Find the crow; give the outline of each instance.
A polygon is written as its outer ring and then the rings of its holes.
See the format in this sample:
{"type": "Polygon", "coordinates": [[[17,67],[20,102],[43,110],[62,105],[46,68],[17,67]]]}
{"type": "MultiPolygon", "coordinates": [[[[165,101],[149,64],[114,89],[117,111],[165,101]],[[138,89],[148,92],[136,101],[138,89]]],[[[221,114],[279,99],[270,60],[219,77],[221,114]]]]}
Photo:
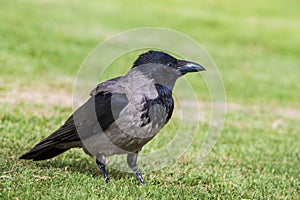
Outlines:
{"type": "Polygon", "coordinates": [[[104,177],[106,182],[110,180],[105,168],[106,166],[106,157],[118,154],[127,154],[127,160],[128,166],[133,170],[139,182],[143,185],[144,181],[137,167],[137,162],[138,152],[142,150],[143,146],[153,138],[164,126],[171,118],[174,106],[174,101],[172,97],[172,90],[177,79],[182,76],[188,73],[202,71],[206,68],[194,62],[177,59],[164,52],[151,50],[142,54],[136,59],[131,68],[125,75],[105,81],[99,84],[90,93],[91,97],[70,116],[63,125],[48,137],[42,140],[37,144],[28,152],[21,156],[20,159],[31,159],[35,161],[43,160],[52,158],[72,148],[78,147],[83,149],[85,153],[96,157],[96,162],[104,177]]]}

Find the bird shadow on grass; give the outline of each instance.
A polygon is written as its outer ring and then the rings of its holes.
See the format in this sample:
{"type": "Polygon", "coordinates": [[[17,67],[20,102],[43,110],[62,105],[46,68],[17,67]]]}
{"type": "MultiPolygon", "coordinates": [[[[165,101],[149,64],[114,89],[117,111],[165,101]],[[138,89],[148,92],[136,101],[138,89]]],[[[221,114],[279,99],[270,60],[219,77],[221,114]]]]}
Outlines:
{"type": "MultiPolygon", "coordinates": [[[[104,180],[103,176],[101,172],[98,168],[95,162],[94,163],[92,158],[79,158],[74,160],[74,157],[70,159],[58,158],[51,160],[37,162],[36,166],[42,169],[60,169],[61,173],[78,173],[83,174],[89,177],[93,177],[95,179],[104,180]]],[[[172,185],[177,184],[184,185],[188,187],[199,186],[205,187],[210,184],[204,181],[201,176],[178,176],[173,173],[169,174],[170,173],[165,173],[161,171],[155,172],[155,177],[150,178],[149,175],[145,174],[142,176],[145,178],[146,184],[155,185],[157,186],[162,185],[172,185]]],[[[109,164],[107,167],[107,171],[110,177],[111,181],[124,180],[135,180],[135,177],[133,173],[123,172],[110,167],[109,168],[109,164]]],[[[138,183],[136,179],[137,184],[138,183]]]]}
{"type": "MultiPolygon", "coordinates": [[[[68,157],[66,156],[62,157],[58,157],[51,160],[42,161],[40,162],[35,162],[36,166],[42,169],[60,169],[62,173],[67,172],[84,174],[88,176],[91,176],[96,179],[96,178],[103,179],[104,181],[102,173],[97,166],[95,159],[86,157],[76,156],[72,155],[74,156],[68,157]]],[[[134,175],[131,173],[123,172],[109,167],[109,164],[107,167],[107,171],[111,179],[119,180],[124,178],[128,178],[134,175]]]]}
{"type": "MultiPolygon", "coordinates": [[[[63,173],[78,173],[104,181],[102,173],[98,168],[94,158],[71,151],[63,155],[56,158],[44,161],[36,162],[35,165],[41,169],[59,169],[63,173]]],[[[191,186],[208,185],[204,181],[200,174],[196,177],[194,173],[192,176],[184,175],[175,169],[173,170],[171,169],[172,172],[163,170],[159,170],[154,172],[154,177],[150,178],[149,174],[145,173],[143,176],[147,184],[159,186],[160,185],[172,185],[176,184],[185,185],[191,187],[191,186]]],[[[133,173],[130,173],[117,170],[108,164],[107,167],[107,171],[112,181],[116,180],[135,180],[136,178],[133,173]]],[[[124,159],[124,164],[126,161],[124,159]]]]}

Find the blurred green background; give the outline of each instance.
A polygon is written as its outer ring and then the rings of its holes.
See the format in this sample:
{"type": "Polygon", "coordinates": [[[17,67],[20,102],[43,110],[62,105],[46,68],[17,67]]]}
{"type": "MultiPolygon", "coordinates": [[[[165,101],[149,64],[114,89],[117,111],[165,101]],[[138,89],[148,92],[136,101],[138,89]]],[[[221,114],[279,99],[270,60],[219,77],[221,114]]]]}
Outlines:
{"type": "MultiPolygon", "coordinates": [[[[135,199],[141,197],[154,198],[200,198],[299,199],[299,173],[300,157],[299,153],[300,89],[299,79],[300,75],[300,21],[299,2],[295,0],[279,1],[239,1],[235,0],[221,1],[161,1],[157,2],[128,0],[116,2],[108,1],[53,1],[49,0],[7,1],[1,0],[0,5],[0,129],[1,177],[0,188],[0,198],[6,199],[55,198],[69,199],[84,198],[130,198],[135,199]],[[223,132],[218,143],[205,162],[199,166],[196,161],[201,142],[195,141],[189,152],[171,166],[146,175],[147,187],[138,187],[134,177],[113,171],[111,176],[116,178],[106,186],[92,160],[75,149],[53,160],[37,163],[20,161],[16,159],[34,144],[57,128],[71,112],[73,82],[80,65],[91,50],[102,41],[119,32],[138,27],[160,27],[173,29],[189,35],[206,48],[220,70],[225,86],[227,98],[227,117],[223,132]]],[[[176,118],[164,129],[162,134],[171,135],[177,120],[176,118]]],[[[124,66],[130,67],[132,60],[124,60],[124,66]]],[[[208,118],[201,125],[203,131],[208,125],[208,118]]],[[[207,92],[203,92],[199,99],[206,99],[207,92]]],[[[158,141],[154,141],[146,148],[151,149],[158,141]]]]}

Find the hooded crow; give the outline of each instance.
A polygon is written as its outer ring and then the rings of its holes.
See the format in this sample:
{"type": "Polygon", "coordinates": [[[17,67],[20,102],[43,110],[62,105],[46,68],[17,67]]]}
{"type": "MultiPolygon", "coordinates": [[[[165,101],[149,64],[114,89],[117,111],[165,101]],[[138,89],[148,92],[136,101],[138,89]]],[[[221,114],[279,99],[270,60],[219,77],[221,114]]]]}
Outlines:
{"type": "Polygon", "coordinates": [[[20,159],[31,159],[35,161],[43,160],[52,158],[72,148],[78,147],[81,148],[88,154],[96,157],[96,162],[107,182],[109,181],[109,177],[105,169],[106,163],[106,157],[118,154],[127,154],[127,162],[129,166],[135,174],[139,182],[143,185],[144,181],[137,168],[137,160],[138,152],[142,150],[143,146],[152,139],[171,118],[174,106],[174,101],[172,97],[172,90],[177,79],[183,75],[192,72],[196,72],[206,70],[200,65],[193,62],[177,59],[164,52],[151,50],[140,55],[134,63],[131,69],[123,76],[111,79],[99,84],[90,93],[91,97],[70,116],[63,125],[48,137],[42,140],[29,151],[20,157],[20,159]]]}

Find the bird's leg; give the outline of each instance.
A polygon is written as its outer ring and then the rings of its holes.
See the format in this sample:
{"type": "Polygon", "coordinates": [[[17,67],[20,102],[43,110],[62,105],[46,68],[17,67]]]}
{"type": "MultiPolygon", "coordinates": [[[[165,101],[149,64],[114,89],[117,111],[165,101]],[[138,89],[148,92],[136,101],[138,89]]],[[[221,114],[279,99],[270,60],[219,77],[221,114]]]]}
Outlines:
{"type": "Polygon", "coordinates": [[[104,154],[97,154],[96,158],[96,162],[100,170],[101,170],[107,184],[110,180],[110,178],[109,178],[107,173],[105,169],[106,163],[106,158],[104,154]]]}
{"type": "Polygon", "coordinates": [[[143,184],[144,182],[144,181],[138,169],[137,168],[136,164],[137,160],[138,152],[134,152],[136,153],[132,153],[128,154],[127,159],[128,166],[132,169],[136,176],[140,184],[143,184]]]}

